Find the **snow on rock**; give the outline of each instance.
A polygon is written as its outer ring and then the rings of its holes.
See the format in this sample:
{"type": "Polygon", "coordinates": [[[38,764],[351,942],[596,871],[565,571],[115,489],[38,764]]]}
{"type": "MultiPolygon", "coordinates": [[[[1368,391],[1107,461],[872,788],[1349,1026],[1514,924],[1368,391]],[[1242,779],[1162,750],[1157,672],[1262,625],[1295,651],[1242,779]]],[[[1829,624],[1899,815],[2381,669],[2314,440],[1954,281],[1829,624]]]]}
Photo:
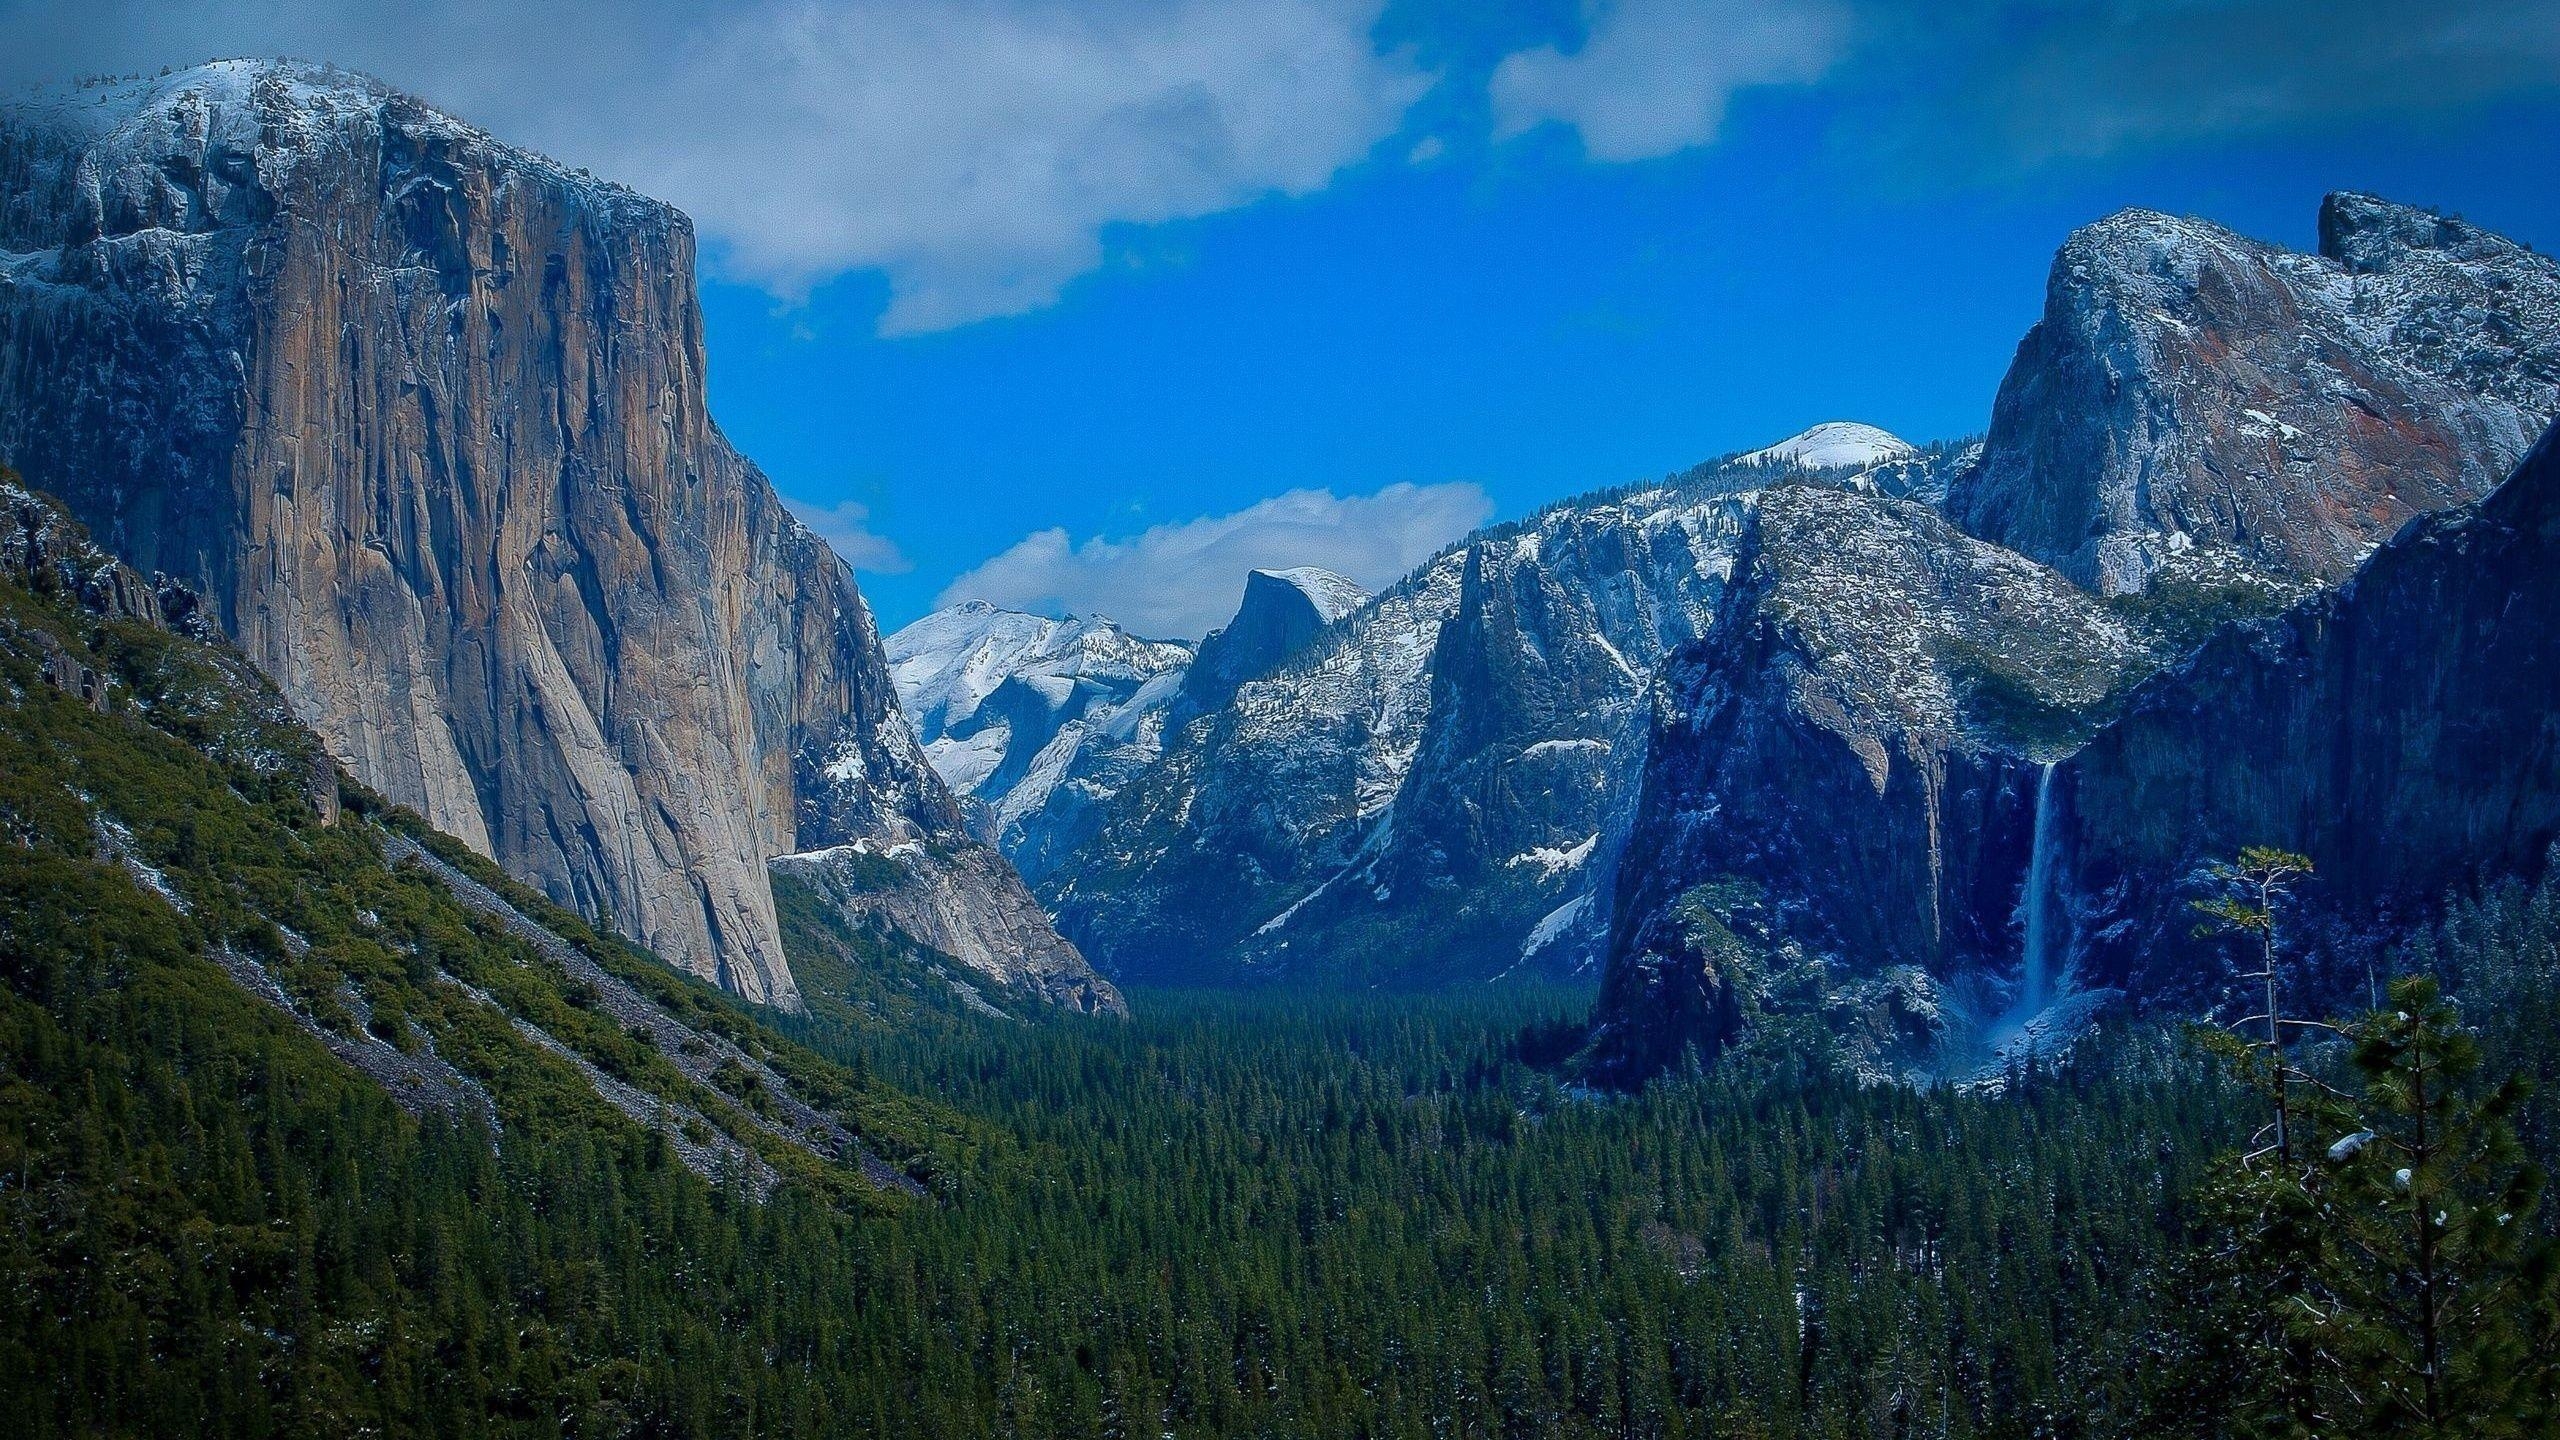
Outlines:
{"type": "Polygon", "coordinates": [[[1539,920],[1523,941],[1521,953],[1523,959],[1528,959],[1551,946],[1590,913],[1594,898],[1587,892],[1557,907],[1539,920]]]}
{"type": "Polygon", "coordinates": [[[1739,463],[1786,466],[1810,470],[1867,469],[1892,461],[1909,459],[1919,453],[1916,447],[1878,427],[1855,422],[1835,421],[1818,424],[1774,445],[1742,455],[1739,463]]]}
{"type": "Polygon", "coordinates": [[[1307,566],[1255,572],[1287,583],[1306,597],[1323,623],[1329,624],[1349,613],[1367,600],[1369,592],[1350,578],[1319,567],[1307,566]]]}
{"type": "Polygon", "coordinates": [[[1036,875],[1088,810],[1115,791],[1126,775],[1156,758],[1193,650],[1185,644],[1139,638],[1101,617],[1058,620],[971,601],[935,612],[888,636],[884,646],[902,707],[934,768],[953,790],[975,804],[979,830],[1028,873],[1036,875]]]}
{"type": "Polygon", "coordinates": [[[674,208],[507,144],[379,81],[322,65],[260,60],[0,97],[0,453],[136,568],[175,575],[357,777],[563,903],[575,904],[680,967],[786,1009],[798,1003],[763,862],[770,854],[858,835],[962,835],[961,815],[899,719],[871,619],[851,576],[720,433],[708,410],[692,224],[674,208]]]}
{"type": "MultiPolygon", "coordinates": [[[[1568,855],[1601,829],[1640,740],[1647,680],[1660,657],[1706,630],[1751,511],[1772,488],[1856,489],[1856,471],[1799,471],[1731,457],[1653,484],[1595,493],[1472,535],[1323,629],[1304,648],[1168,739],[1165,756],[1124,788],[1095,832],[1039,883],[1066,930],[1113,974],[1184,980],[1326,967],[1331,978],[1401,983],[1492,976],[1516,962],[1523,937],[1578,890],[1580,867],[1505,862],[1544,851],[1568,855]]],[[[1939,477],[1955,451],[1904,447],[1894,464],[1939,477]]]]}
{"type": "Polygon", "coordinates": [[[2321,205],[2319,254],[2298,254],[2198,220],[2128,209],[2075,232],[2053,262],[2045,309],[2002,383],[1981,463],[1960,473],[1946,508],[1968,530],[2056,566],[2077,582],[2113,595],[2147,590],[2210,556],[2276,577],[2335,583],[2415,516],[2479,498],[2521,458],[2560,403],[2560,263],[2473,225],[2361,194],[2334,193],[2321,205]]]}

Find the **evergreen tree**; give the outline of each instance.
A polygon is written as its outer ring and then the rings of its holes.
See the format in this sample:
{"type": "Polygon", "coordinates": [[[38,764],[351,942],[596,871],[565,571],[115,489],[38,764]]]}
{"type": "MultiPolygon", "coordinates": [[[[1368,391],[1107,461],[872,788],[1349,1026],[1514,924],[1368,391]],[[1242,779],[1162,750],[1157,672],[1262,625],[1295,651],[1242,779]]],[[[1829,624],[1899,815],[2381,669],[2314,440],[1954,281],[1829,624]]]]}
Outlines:
{"type": "MultiPolygon", "coordinates": [[[[2207,1196],[2208,1242],[2187,1273],[2200,1306],[2188,1371],[2166,1400],[2173,1407],[2227,1387],[2229,1429],[2248,1436],[2494,1437],[2552,1433],[2560,1411],[2560,1352],[2553,1349],[2555,1242],[2534,1223],[2544,1175],[2525,1155],[2512,1122],[2530,1087],[2518,1078],[2481,1090],[2481,1050],[2430,977],[2396,980],[2387,1006],[2352,1026],[2353,1095],[2294,1070],[2295,1121],[2337,1138],[2291,1167],[2242,1156],[2207,1196]]],[[[2244,1078],[2271,1092],[2288,1067],[2257,1063],[2254,1051],[2242,1055],[2244,1078]]]]}
{"type": "Polygon", "coordinates": [[[2309,858],[2271,846],[2245,847],[2235,861],[2218,863],[2212,871],[2222,893],[2194,902],[2194,908],[2208,918],[2197,930],[2199,938],[2219,930],[2255,943],[2257,971],[2242,972],[2237,978],[2262,984],[2263,1010],[2234,1023],[2237,1030],[2263,1027],[2263,1038],[2253,1043],[2272,1103],[2271,1142],[2266,1148],[2280,1167],[2290,1168],[2293,1160],[2290,1105],[2293,1076],[2286,1059],[2291,1029],[2317,1022],[2289,1021],[2282,1015],[2278,962],[2278,906],[2299,880],[2313,872],[2309,858]]]}

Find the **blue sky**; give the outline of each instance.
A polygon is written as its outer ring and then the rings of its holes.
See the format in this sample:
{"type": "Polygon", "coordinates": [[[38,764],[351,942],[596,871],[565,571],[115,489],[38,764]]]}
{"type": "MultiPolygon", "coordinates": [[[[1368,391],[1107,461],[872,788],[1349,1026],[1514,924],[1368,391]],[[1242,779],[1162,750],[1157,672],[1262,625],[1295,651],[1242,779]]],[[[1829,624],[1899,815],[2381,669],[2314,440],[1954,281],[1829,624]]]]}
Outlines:
{"type": "Polygon", "coordinates": [[[685,206],[702,232],[713,407],[723,426],[856,565],[887,627],[965,593],[1041,609],[1104,610],[1154,633],[1195,633],[1220,619],[1250,564],[1323,563],[1378,583],[1475,523],[1847,417],[1923,440],[1977,431],[2067,231],[2126,204],[2199,214],[2259,237],[2308,248],[2320,194],[2353,187],[2448,210],[2550,249],[2560,229],[2560,0],[2489,0],[2419,7],[2392,0],[1633,0],[1503,6],[1444,0],[563,0],[528,11],[496,0],[0,3],[0,29],[24,39],[0,80],[284,52],[369,68],[480,125],[685,206]]]}
{"type": "Polygon", "coordinates": [[[1477,484],[1504,517],[1579,490],[1651,476],[1832,418],[1861,418],[1917,440],[1977,433],[2017,342],[2039,313],[2051,253],[2074,226],[2128,204],[2203,215],[2252,236],[2310,249],[2321,194],[2354,187],[2447,209],[2545,247],[2560,245],[2560,191],[2527,177],[2560,175],[2560,109],[2516,104],[2421,127],[2370,122],[2239,142],[2195,144],[1992,180],[1906,180],[1831,152],[1823,100],[1793,96],[1744,104],[1721,143],[1648,163],[1593,166],[1556,132],[1412,166],[1387,160],[1358,168],[1324,192],[1115,238],[1126,258],[1072,284],[1055,307],[921,337],[873,338],[880,284],[848,279],[787,310],[753,287],[715,283],[705,290],[716,414],[795,499],[858,503],[913,568],[863,577],[886,626],[921,614],[955,576],[1039,528],[1118,538],[1306,486],[1359,495],[1396,482],[1477,484]]]}

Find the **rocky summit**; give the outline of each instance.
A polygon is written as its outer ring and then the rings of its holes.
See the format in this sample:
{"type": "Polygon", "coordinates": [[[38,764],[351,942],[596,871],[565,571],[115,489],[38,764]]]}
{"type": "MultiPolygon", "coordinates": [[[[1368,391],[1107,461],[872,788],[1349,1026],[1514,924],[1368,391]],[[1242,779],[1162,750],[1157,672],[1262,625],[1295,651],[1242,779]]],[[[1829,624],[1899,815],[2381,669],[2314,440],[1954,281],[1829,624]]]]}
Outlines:
{"type": "Polygon", "coordinates": [[[1283,570],[1254,570],[1247,574],[1242,600],[1231,622],[1206,637],[1184,678],[1181,690],[1185,710],[1192,715],[1217,710],[1230,701],[1241,684],[1264,674],[1314,640],[1323,629],[1365,604],[1369,594],[1350,579],[1316,567],[1299,567],[1283,570]]]}
{"type": "Polygon", "coordinates": [[[2219,583],[2235,565],[2255,574],[2337,583],[2412,517],[2478,498],[2507,474],[2560,404],[2560,263],[2466,223],[2363,195],[2333,194],[2321,206],[2319,255],[2296,254],[2196,220],[2128,210],[2075,233],[2054,259],[2043,317],[2023,341],[1998,395],[1982,461],[1955,481],[1948,512],[1972,532],[2054,565],[2077,582],[2111,595],[2148,589],[2164,579],[2219,583]]]}
{"type": "MultiPolygon", "coordinates": [[[[0,453],[135,566],[181,577],[352,774],[547,892],[744,996],[797,1005],[765,869],[767,857],[834,844],[965,843],[959,811],[902,721],[869,613],[845,566],[793,518],[707,414],[693,228],[675,209],[514,148],[368,78],[295,62],[223,62],[162,77],[46,91],[0,112],[0,453]]],[[[997,905],[1030,903],[1000,864],[969,871],[997,905]]]]}
{"type": "Polygon", "coordinates": [[[2323,205],[2320,256],[2293,255],[2198,222],[2128,211],[2075,234],[2055,261],[2046,315],[2019,350],[1980,453],[1952,467],[1939,516],[1887,500],[1802,491],[1756,505],[1714,622],[1664,666],[1625,828],[1603,833],[1608,958],[1584,1072],[1613,1084],[1810,1019],[1868,1073],[1946,1075],[2065,1039],[2110,995],[2150,1003],[2212,991],[2185,906],[2208,862],[2251,843],[2313,852],[2334,915],[2423,906],[2466,877],[2532,869],[2552,829],[2551,679],[2537,581],[2541,455],[2493,499],[2472,507],[2524,453],[2560,395],[2560,273],[2548,259],[2471,226],[2367,197],[2337,194],[2323,205]]]}
{"type": "Polygon", "coordinates": [[[2050,568],[1960,532],[1936,513],[1912,503],[1798,485],[1764,493],[1736,542],[1733,579],[1705,635],[1666,661],[1616,885],[1606,976],[1587,1060],[1591,1074],[1610,1081],[1652,1074],[1690,1043],[1715,1050],[1767,1012],[1857,1010],[1856,1030],[1882,1039],[1869,1063],[1926,1056],[1947,1036],[1953,1011],[2001,1009],[1995,977],[2009,968],[2008,916],[2030,832],[2040,766],[2085,739],[2092,717],[2157,663],[2151,635],[2050,568]],[[1971,979],[1973,993],[1940,994],[1971,979]]]}

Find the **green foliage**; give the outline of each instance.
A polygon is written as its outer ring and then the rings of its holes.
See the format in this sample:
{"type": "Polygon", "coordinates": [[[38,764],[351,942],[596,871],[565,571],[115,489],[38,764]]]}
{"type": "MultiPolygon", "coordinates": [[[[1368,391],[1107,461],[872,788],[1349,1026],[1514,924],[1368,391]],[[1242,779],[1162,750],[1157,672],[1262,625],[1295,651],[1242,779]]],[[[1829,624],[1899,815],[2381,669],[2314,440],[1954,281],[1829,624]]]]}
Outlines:
{"type": "MultiPolygon", "coordinates": [[[[2040,654],[2015,654],[1953,634],[1940,634],[1929,641],[1938,661],[1947,667],[1960,693],[1966,720],[1997,743],[2030,755],[2057,756],[2077,748],[2111,717],[2125,687],[2138,677],[2139,670],[2120,674],[2104,667],[2086,652],[2056,649],[2040,654]]],[[[2011,643],[2025,643],[2033,637],[2021,631],[2011,643]]]]}
{"type": "Polygon", "coordinates": [[[2109,599],[2109,604],[2160,638],[2165,648],[2181,653],[2192,650],[2225,625],[2276,615],[2299,598],[2300,592],[2259,576],[2204,576],[2188,574],[2174,568],[2160,573],[2147,588],[2109,599]]]}
{"type": "MultiPolygon", "coordinates": [[[[1486,988],[1437,997],[1137,994],[1134,1022],[1043,1021],[999,993],[990,1016],[934,960],[852,927],[787,883],[776,897],[810,1014],[767,1016],[673,974],[355,788],[342,824],[321,826],[305,792],[309,740],[220,652],[1,594],[0,788],[0,1413],[23,1434],[1371,1436],[2087,1436],[2142,1432],[2172,1378],[2204,1375],[2236,1330],[2198,1335],[2184,1240],[2220,1222],[2194,1199],[2244,1125],[2245,1099],[2216,1068],[2140,1029],[2106,1036],[2061,1075],[2026,1075],[2004,1096],[1862,1084],[1787,1047],[1606,1100],[1560,1084],[1550,1069],[1588,1001],[1581,992],[1486,988]],[[885,1201],[755,1129],[769,1086],[739,1065],[699,1087],[530,948],[382,850],[382,827],[409,832],[690,1025],[738,1044],[932,1186],[935,1204],[885,1201]],[[502,1128],[409,1113],[205,958],[223,944],[257,956],[326,1023],[353,1029],[360,1000],[390,1038],[445,1057],[487,1089],[502,1128]],[[505,1018],[515,1015],[761,1151],[785,1176],[766,1204],[701,1178],[505,1018]],[[38,625],[120,677],[104,714],[47,688],[12,641],[38,625]],[[100,852],[93,815],[114,816],[185,909],[100,852]],[[496,995],[507,1015],[466,998],[442,973],[496,995]]],[[[2467,982],[2514,999],[2520,1064],[2549,1066],[2557,904],[2507,895],[2460,922],[2467,982]]],[[[2513,1157],[2484,1125],[2547,1133],[2538,1095],[2464,1101],[2481,1166],[2432,1161],[2429,1195],[2486,1197],[2513,1157]]],[[[2541,1214],[2514,1208],[2515,1250],[2464,1230],[2466,1263],[2535,1284],[2541,1214]]],[[[1767,1014],[1803,1011],[1797,965],[1742,955],[1767,1014]]],[[[1706,891],[1699,905],[1739,945],[1748,894],[1706,891]]]]}
{"type": "MultiPolygon", "coordinates": [[[[2560,1420],[2560,1248],[2536,1220],[2544,1174],[2529,1158],[2513,1124],[2532,1088],[2520,1077],[2482,1086],[2483,1050],[2430,976],[2395,981],[2387,1005],[2354,1024],[2345,1047],[2356,1091],[2316,1083],[2296,1089],[2298,1118],[2332,1140],[2289,1164],[2235,1160],[2205,1194],[2203,1239],[2177,1287],[2193,1307],[2168,1378],[2151,1398],[2172,1433],[2234,1433],[2256,1437],[2547,1435],[2560,1420]]],[[[2252,1087],[2271,1086],[2277,1073],[2255,1047],[2221,1045],[2252,1087]]]]}

